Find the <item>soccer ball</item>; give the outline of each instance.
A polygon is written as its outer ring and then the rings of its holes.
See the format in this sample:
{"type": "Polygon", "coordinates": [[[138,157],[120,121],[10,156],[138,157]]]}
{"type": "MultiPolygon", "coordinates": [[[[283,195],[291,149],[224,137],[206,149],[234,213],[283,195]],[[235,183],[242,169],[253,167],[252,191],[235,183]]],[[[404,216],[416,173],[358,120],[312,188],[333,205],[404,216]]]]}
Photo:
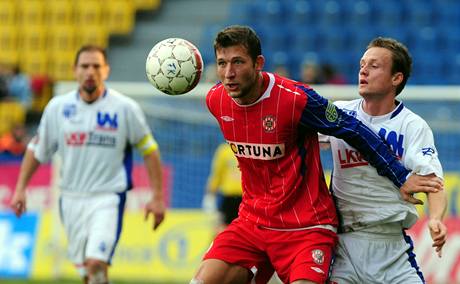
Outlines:
{"type": "Polygon", "coordinates": [[[191,43],[185,39],[177,38],[168,38],[156,44],[149,53],[146,60],[146,74],[149,81],[155,88],[164,93],[170,95],[178,95],[186,93],[193,89],[199,83],[203,68],[203,62],[202,57],[198,49],[191,43]]]}

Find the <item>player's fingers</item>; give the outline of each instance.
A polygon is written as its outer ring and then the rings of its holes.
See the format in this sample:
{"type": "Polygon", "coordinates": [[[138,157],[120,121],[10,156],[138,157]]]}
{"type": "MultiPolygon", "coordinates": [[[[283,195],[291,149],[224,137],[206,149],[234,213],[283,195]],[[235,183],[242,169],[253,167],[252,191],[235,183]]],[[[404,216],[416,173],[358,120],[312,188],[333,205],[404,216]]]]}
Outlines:
{"type": "Polygon", "coordinates": [[[409,197],[405,200],[415,205],[422,205],[424,204],[423,201],[412,196],[407,196],[409,197]]]}
{"type": "Polygon", "coordinates": [[[152,229],[156,230],[160,224],[161,224],[164,219],[164,214],[155,214],[154,228],[152,229]]]}

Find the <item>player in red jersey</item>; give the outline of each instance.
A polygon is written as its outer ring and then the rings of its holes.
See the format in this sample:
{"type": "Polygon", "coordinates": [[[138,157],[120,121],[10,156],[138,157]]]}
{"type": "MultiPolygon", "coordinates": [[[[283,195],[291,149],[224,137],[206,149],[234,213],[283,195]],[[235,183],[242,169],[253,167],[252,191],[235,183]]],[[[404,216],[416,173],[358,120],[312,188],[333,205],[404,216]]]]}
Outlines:
{"type": "Polygon", "coordinates": [[[255,273],[255,283],[265,283],[271,274],[271,264],[284,283],[325,283],[328,277],[334,247],[337,240],[336,234],[337,218],[334,203],[326,185],[320,160],[317,131],[343,139],[360,151],[369,163],[376,167],[380,174],[388,177],[399,187],[404,198],[408,199],[413,191],[437,191],[441,186],[438,181],[413,175],[406,179],[409,173],[398,161],[383,141],[361,122],[339,110],[307,85],[263,71],[264,58],[261,54],[260,40],[253,30],[244,26],[231,26],[218,33],[214,43],[218,77],[222,81],[209,91],[206,100],[210,112],[215,116],[226,139],[238,160],[242,174],[243,200],[239,210],[239,217],[216,237],[191,283],[247,283],[255,273]]]}

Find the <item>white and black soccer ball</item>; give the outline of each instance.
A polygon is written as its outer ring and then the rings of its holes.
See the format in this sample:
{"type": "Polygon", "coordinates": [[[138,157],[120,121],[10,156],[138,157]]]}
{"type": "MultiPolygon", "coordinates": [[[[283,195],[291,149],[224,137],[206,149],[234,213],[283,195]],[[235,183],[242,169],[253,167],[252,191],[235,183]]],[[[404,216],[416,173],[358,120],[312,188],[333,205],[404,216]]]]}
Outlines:
{"type": "Polygon", "coordinates": [[[164,93],[170,95],[178,95],[186,93],[193,89],[199,83],[203,69],[203,62],[202,57],[198,49],[191,43],[185,39],[177,38],[169,38],[159,42],[152,48],[147,57],[146,62],[146,74],[149,81],[155,88],[164,93]]]}

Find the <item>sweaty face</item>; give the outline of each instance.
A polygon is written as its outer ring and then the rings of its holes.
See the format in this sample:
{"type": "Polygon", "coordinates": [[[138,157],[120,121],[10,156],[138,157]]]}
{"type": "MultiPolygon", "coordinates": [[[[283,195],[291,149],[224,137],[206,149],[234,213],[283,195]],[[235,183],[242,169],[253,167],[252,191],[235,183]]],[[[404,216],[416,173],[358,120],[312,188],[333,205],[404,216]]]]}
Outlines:
{"type": "Polygon", "coordinates": [[[263,66],[263,57],[259,56],[255,62],[252,60],[245,47],[241,45],[239,45],[216,49],[217,74],[225,89],[231,97],[241,104],[246,104],[255,101],[259,95],[257,92],[258,75],[263,66]]]}
{"type": "Polygon", "coordinates": [[[103,56],[100,52],[96,51],[87,51],[81,53],[78,60],[77,64],[74,69],[75,73],[76,79],[79,84],[80,91],[85,95],[93,96],[95,94],[99,95],[103,91],[104,85],[104,81],[108,78],[109,70],[109,66],[105,61],[103,56]],[[95,92],[98,90],[100,92],[95,92]]]}
{"type": "Polygon", "coordinates": [[[391,69],[392,67],[392,53],[387,49],[379,47],[372,47],[366,51],[360,61],[359,82],[359,92],[362,97],[371,96],[383,96],[389,93],[395,92],[396,86],[401,82],[396,79],[396,74],[392,75],[391,69]]]}

